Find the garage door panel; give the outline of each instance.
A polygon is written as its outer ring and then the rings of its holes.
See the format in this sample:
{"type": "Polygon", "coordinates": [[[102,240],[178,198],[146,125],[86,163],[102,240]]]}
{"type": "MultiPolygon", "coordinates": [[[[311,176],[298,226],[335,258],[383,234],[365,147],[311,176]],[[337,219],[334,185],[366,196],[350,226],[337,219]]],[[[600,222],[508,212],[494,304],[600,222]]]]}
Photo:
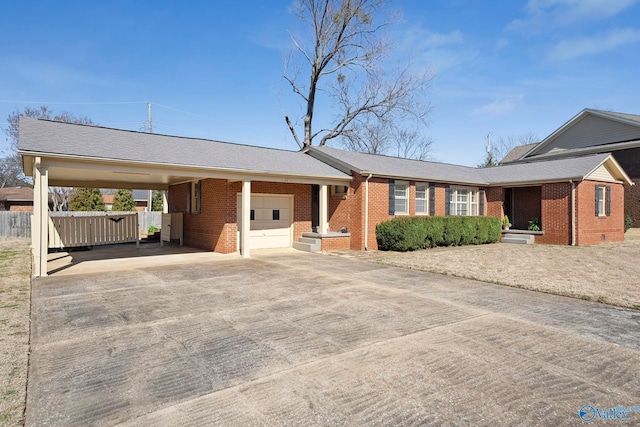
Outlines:
{"type": "MultiPolygon", "coordinates": [[[[253,219],[250,223],[250,247],[255,249],[266,248],[291,247],[291,196],[276,196],[270,195],[266,196],[252,195],[250,204],[253,219]]],[[[238,203],[237,218],[240,229],[242,219],[241,216],[241,197],[238,195],[238,203]]]]}

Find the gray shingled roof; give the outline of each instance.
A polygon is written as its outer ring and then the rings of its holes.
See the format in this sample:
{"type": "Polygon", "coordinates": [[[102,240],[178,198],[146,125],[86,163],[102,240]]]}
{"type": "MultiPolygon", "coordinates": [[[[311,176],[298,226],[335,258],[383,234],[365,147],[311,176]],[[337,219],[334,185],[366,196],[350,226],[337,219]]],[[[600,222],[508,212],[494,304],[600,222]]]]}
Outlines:
{"type": "Polygon", "coordinates": [[[627,120],[636,122],[640,125],[640,115],[636,115],[632,114],[615,112],[600,110],[587,110],[589,111],[593,111],[601,114],[610,116],[614,118],[621,118],[627,120]]]}
{"type": "Polygon", "coordinates": [[[420,161],[380,155],[367,154],[337,149],[332,147],[323,146],[321,147],[313,147],[310,152],[311,156],[316,151],[342,161],[351,166],[351,169],[364,174],[371,173],[377,175],[401,178],[409,178],[417,180],[446,182],[453,183],[483,185],[487,183],[478,168],[435,162],[420,161]]]}
{"type": "Polygon", "coordinates": [[[209,140],[136,132],[86,125],[72,124],[21,117],[19,127],[19,150],[26,154],[30,152],[149,163],[167,165],[176,165],[238,171],[244,171],[331,178],[350,178],[338,170],[299,151],[291,151],[236,144],[209,140]]]}
{"type": "Polygon", "coordinates": [[[527,163],[509,164],[496,167],[482,169],[483,175],[492,185],[526,183],[526,182],[557,181],[579,180],[585,177],[603,162],[611,154],[607,153],[601,153],[592,155],[577,157],[527,163]]]}
{"type": "Polygon", "coordinates": [[[361,173],[423,181],[437,181],[441,182],[478,185],[479,186],[509,184],[515,185],[527,183],[544,182],[556,182],[582,179],[590,173],[608,157],[610,153],[604,153],[578,157],[528,163],[511,164],[487,168],[475,168],[435,162],[428,162],[347,151],[325,146],[326,147],[313,147],[309,153],[313,154],[314,150],[351,166],[352,170],[361,173]]]}
{"type": "Polygon", "coordinates": [[[533,148],[534,146],[538,145],[537,141],[536,143],[525,144],[516,146],[511,149],[504,157],[499,163],[502,164],[508,163],[519,159],[525,154],[533,148]]]}

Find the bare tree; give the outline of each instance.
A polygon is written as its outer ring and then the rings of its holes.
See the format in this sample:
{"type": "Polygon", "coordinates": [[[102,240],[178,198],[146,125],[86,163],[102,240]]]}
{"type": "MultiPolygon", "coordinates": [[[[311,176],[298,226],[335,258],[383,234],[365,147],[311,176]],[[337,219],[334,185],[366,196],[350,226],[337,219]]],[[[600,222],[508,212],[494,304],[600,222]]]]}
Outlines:
{"type": "Polygon", "coordinates": [[[68,211],[69,209],[70,202],[74,195],[74,188],[70,187],[49,187],[49,192],[52,198],[54,211],[68,211]]]}
{"type": "Polygon", "coordinates": [[[393,142],[396,147],[398,157],[419,160],[427,160],[432,159],[431,151],[432,139],[425,137],[415,130],[409,130],[403,129],[395,132],[393,142]]]}
{"type": "Polygon", "coordinates": [[[419,160],[427,160],[431,158],[431,148],[432,140],[421,135],[419,131],[415,129],[410,130],[405,128],[397,129],[391,124],[383,124],[379,122],[371,123],[367,121],[363,123],[358,122],[354,125],[353,129],[348,132],[343,133],[341,140],[344,146],[349,150],[372,154],[381,154],[419,160]]]}
{"type": "MultiPolygon", "coordinates": [[[[46,106],[41,106],[37,108],[26,107],[23,111],[16,110],[7,117],[8,127],[3,129],[7,136],[10,142],[10,152],[0,160],[0,188],[8,186],[31,185],[29,179],[24,176],[22,169],[22,161],[21,156],[17,154],[19,139],[19,120],[20,116],[42,119],[71,123],[86,124],[94,124],[88,117],[78,116],[68,112],[62,112],[58,114],[54,114],[53,110],[46,106]]],[[[68,206],[73,190],[69,188],[53,187],[49,189],[52,193],[55,210],[68,210],[68,206]]]]}
{"type": "Polygon", "coordinates": [[[356,121],[350,129],[344,132],[341,136],[342,143],[348,150],[372,154],[387,154],[391,145],[392,133],[390,128],[379,123],[370,123],[366,117],[364,121],[356,121]]]}
{"type": "Polygon", "coordinates": [[[284,77],[291,86],[293,92],[301,98],[306,108],[303,117],[303,133],[301,139],[288,115],[284,118],[297,144],[302,148],[311,146],[315,138],[320,138],[318,145],[322,145],[339,136],[355,132],[357,126],[353,123],[367,115],[382,123],[410,118],[425,124],[431,106],[424,101],[431,75],[426,71],[415,74],[410,72],[410,64],[395,71],[391,77],[386,76],[383,63],[389,51],[382,37],[382,31],[391,21],[375,22],[388,0],[299,0],[294,7],[297,15],[311,30],[310,44],[306,45],[301,38],[291,37],[294,48],[292,55],[301,58],[302,66],[297,68],[288,64],[284,77]],[[328,127],[314,130],[313,121],[320,82],[326,80],[323,89],[337,107],[335,122],[328,127]],[[300,68],[308,69],[306,84],[300,81],[300,68]]]}
{"type": "Polygon", "coordinates": [[[497,166],[502,159],[516,146],[534,143],[538,142],[539,140],[537,136],[532,130],[526,133],[518,136],[511,135],[506,137],[500,137],[495,140],[491,141],[487,155],[483,161],[477,167],[488,167],[497,166]]]}

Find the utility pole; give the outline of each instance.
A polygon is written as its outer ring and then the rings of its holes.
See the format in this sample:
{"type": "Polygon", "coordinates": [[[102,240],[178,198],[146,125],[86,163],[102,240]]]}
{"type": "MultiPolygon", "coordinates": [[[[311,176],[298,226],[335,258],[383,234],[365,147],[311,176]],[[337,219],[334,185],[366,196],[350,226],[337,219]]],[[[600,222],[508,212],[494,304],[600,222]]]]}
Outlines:
{"type": "Polygon", "coordinates": [[[148,132],[151,133],[152,133],[152,107],[150,102],[147,103],[148,111],[148,132]]]}

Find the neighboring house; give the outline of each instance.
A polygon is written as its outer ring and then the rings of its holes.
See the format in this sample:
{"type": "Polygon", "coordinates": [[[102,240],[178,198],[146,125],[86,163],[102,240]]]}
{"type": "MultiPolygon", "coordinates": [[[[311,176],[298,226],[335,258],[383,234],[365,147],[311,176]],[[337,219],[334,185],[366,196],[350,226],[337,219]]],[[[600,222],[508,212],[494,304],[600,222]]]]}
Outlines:
{"type": "MultiPolygon", "coordinates": [[[[377,249],[375,226],[382,221],[403,215],[484,215],[502,218],[504,201],[514,207],[514,226],[524,230],[533,216],[541,219],[543,234],[535,237],[538,243],[581,244],[623,240],[623,186],[632,183],[613,156],[605,154],[496,167],[484,169],[358,153],[327,147],[312,147],[305,152],[284,150],[32,119],[21,117],[19,152],[23,157],[25,174],[33,176],[36,194],[49,185],[108,188],[135,187],[168,191],[168,212],[183,212],[184,244],[222,253],[240,252],[246,257],[255,248],[291,247],[295,241],[310,235],[321,240],[321,249],[377,249]]],[[[35,223],[43,225],[35,238],[36,263],[46,274],[46,213],[37,207],[35,223]]]]}
{"type": "Polygon", "coordinates": [[[635,184],[625,188],[625,211],[633,220],[634,227],[640,227],[640,179],[640,115],[627,114],[591,109],[585,109],[578,114],[538,144],[515,147],[500,163],[505,164],[544,161],[555,159],[590,155],[596,153],[611,153],[635,184]]]}
{"type": "Polygon", "coordinates": [[[29,212],[33,211],[33,189],[29,187],[7,187],[0,189],[0,211],[16,211],[29,212]]]}
{"type": "MultiPolygon", "coordinates": [[[[6,187],[4,188],[0,188],[0,211],[11,211],[32,212],[34,204],[33,201],[33,188],[29,187],[6,187]]],[[[54,208],[51,195],[50,193],[48,202],[50,211],[54,208]]]]}
{"type": "MultiPolygon", "coordinates": [[[[136,204],[136,212],[143,212],[152,211],[149,207],[149,190],[132,190],[134,200],[136,204]]],[[[107,211],[111,211],[115,195],[117,191],[116,189],[101,189],[100,191],[107,210],[107,211]]]]}

